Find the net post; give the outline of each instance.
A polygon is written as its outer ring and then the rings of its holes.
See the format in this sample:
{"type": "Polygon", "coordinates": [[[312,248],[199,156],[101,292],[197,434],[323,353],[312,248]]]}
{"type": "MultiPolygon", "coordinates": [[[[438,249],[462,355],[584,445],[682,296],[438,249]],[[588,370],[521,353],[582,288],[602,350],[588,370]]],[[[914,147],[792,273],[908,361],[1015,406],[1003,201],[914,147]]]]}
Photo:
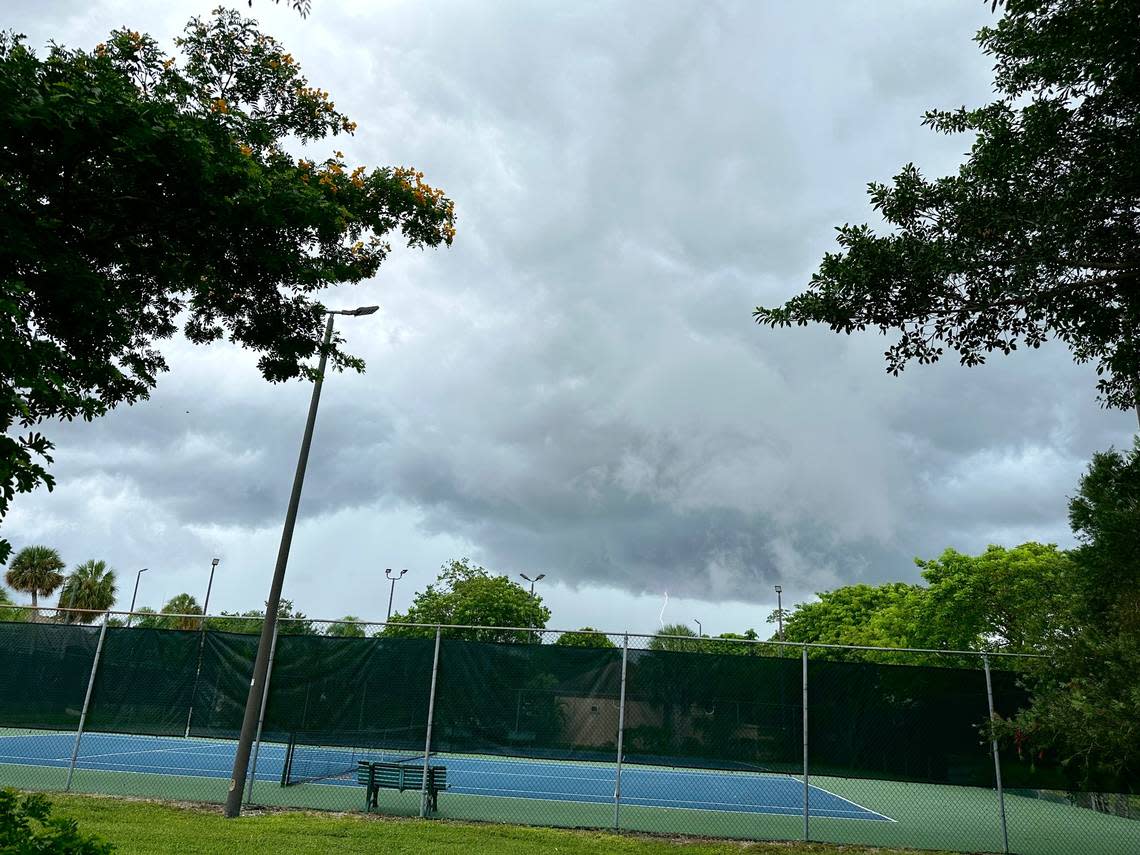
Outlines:
{"type": "Polygon", "coordinates": [[[78,755],[92,696],[102,652],[107,628],[107,619],[104,615],[104,620],[99,632],[96,650],[93,659],[88,683],[72,753],[70,760],[65,786],[65,792],[70,792],[78,755]]]}
{"type": "MultiPolygon", "coordinates": [[[[998,798],[1000,823],[1003,845],[1002,853],[1009,854],[1009,845],[1007,823],[998,743],[996,737],[991,734],[991,744],[994,766],[996,787],[998,798]]],[[[988,654],[982,652],[982,658],[985,675],[989,716],[991,725],[997,717],[994,706],[991,674],[988,654]]]]}
{"type": "Polygon", "coordinates": [[[426,817],[429,798],[428,788],[430,771],[429,767],[436,691],[441,637],[441,627],[437,625],[436,630],[430,690],[423,764],[420,818],[426,817]]]}
{"type": "Polygon", "coordinates": [[[620,813],[621,779],[623,756],[624,722],[626,699],[626,687],[628,656],[628,633],[623,636],[622,657],[619,702],[619,711],[614,801],[614,830],[620,829],[620,813]]]}
{"type": "Polygon", "coordinates": [[[288,740],[282,766],[280,785],[283,788],[289,786],[293,760],[296,748],[296,733],[290,733],[288,740]]]}
{"type": "Polygon", "coordinates": [[[802,648],[802,718],[803,750],[803,839],[806,843],[810,839],[809,820],[810,815],[809,806],[810,789],[809,768],[808,706],[808,649],[805,643],[802,648]]]}
{"type": "Polygon", "coordinates": [[[252,753],[250,769],[247,782],[246,804],[252,803],[253,788],[255,780],[262,732],[269,695],[269,689],[275,656],[275,651],[278,635],[279,624],[275,623],[271,643],[266,677],[265,688],[262,695],[256,733],[252,753]]]}

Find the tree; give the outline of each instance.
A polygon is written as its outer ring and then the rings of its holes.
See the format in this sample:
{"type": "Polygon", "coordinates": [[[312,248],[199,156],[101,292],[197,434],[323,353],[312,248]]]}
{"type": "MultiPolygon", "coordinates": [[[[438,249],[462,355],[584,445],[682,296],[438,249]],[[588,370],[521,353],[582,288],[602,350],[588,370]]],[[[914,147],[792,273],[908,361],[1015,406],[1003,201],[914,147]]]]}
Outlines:
{"type": "MultiPolygon", "coordinates": [[[[484,567],[472,564],[465,558],[444,563],[436,581],[415,595],[412,604],[406,613],[394,614],[383,634],[397,636],[425,636],[434,634],[434,625],[453,625],[477,627],[531,627],[537,630],[543,629],[551,613],[542,603],[542,599],[504,576],[494,576],[484,567]],[[425,626],[398,626],[393,624],[420,624],[425,626]]],[[[469,629],[451,631],[448,636],[484,641],[513,642],[535,642],[535,632],[515,629],[469,629]]]]}
{"type": "Polygon", "coordinates": [[[648,645],[648,650],[661,651],[693,652],[700,649],[700,644],[685,640],[689,638],[697,639],[696,633],[684,623],[664,625],[651,639],[648,645]]]}
{"type": "Polygon", "coordinates": [[[100,560],[90,560],[77,566],[66,578],[60,591],[58,608],[77,610],[62,613],[68,623],[89,623],[97,619],[99,615],[107,611],[114,604],[116,591],[114,570],[108,568],[105,562],[100,560]]]}
{"type": "Polygon", "coordinates": [[[1073,630],[1049,637],[1045,659],[1033,661],[1028,683],[1033,695],[1030,705],[1008,721],[998,722],[995,730],[1024,755],[1056,759],[1078,789],[1122,792],[1140,776],[1140,606],[1140,438],[1127,455],[1115,450],[1095,455],[1070,504],[1070,523],[1081,544],[1072,554],[1074,569],[1068,602],[1073,630]]]}
{"type": "Polygon", "coordinates": [[[138,608],[134,611],[131,626],[141,628],[163,628],[163,620],[153,608],[144,606],[138,608]]]}
{"type": "Polygon", "coordinates": [[[0,587],[0,621],[7,622],[19,622],[24,620],[25,616],[22,610],[14,608],[10,608],[13,604],[11,599],[6,590],[0,587]]]}
{"type": "Polygon", "coordinates": [[[770,645],[747,643],[758,640],[758,634],[754,629],[750,629],[743,633],[726,632],[702,642],[702,651],[722,655],[760,655],[767,656],[780,655],[780,649],[770,645]]]}
{"type": "MultiPolygon", "coordinates": [[[[249,634],[260,634],[265,616],[265,610],[252,610],[240,613],[231,613],[223,611],[220,617],[207,618],[207,628],[219,631],[249,634]]],[[[279,601],[278,614],[278,634],[283,635],[317,635],[314,625],[303,613],[295,610],[293,602],[284,598],[279,601]]]]}
{"type": "MultiPolygon", "coordinates": [[[[15,494],[55,484],[47,471],[53,444],[33,427],[52,419],[94,419],[116,406],[145,399],[167,366],[158,345],[180,329],[195,344],[226,338],[259,354],[260,373],[273,383],[313,374],[307,363],[321,348],[325,310],[318,298],[331,285],[369,280],[390,252],[389,237],[398,233],[411,248],[450,244],[454,236],[454,204],[412,168],[351,168],[339,151],[310,161],[287,152],[293,141],[309,144],[356,128],[321,89],[309,85],[291,54],[234,11],[219,10],[212,19],[193,18],[177,42],[181,57],[166,57],[152,37],[123,29],[89,52],[54,46],[40,59],[18,36],[0,33],[0,175],[4,176],[0,221],[5,236],[0,254],[0,520],[15,494]]],[[[338,336],[328,354],[333,368],[363,370],[363,361],[346,353],[338,336]]],[[[0,561],[10,548],[0,540],[0,561]]]]}
{"type": "Polygon", "coordinates": [[[187,616],[203,614],[202,608],[193,596],[186,593],[181,593],[171,598],[161,609],[159,619],[161,628],[191,630],[200,629],[202,624],[201,619],[187,616]]]}
{"type": "Polygon", "coordinates": [[[228,612],[223,610],[219,616],[207,618],[206,625],[208,630],[246,634],[259,634],[264,620],[265,611],[261,610],[251,610],[244,612],[228,612]]]}
{"type": "Polygon", "coordinates": [[[1108,407],[1140,409],[1140,166],[1135,142],[1140,134],[1140,94],[1135,57],[1140,35],[1134,0],[1011,0],[997,26],[980,29],[976,40],[995,61],[996,102],[978,109],[929,110],[923,122],[937,132],[975,134],[973,148],[956,175],[929,181],[910,163],[889,184],[869,184],[872,207],[891,227],[882,235],[863,225],[838,228],[839,252],[826,254],[806,291],[777,308],[756,308],[755,321],[773,327],[822,323],[847,334],[871,328],[900,335],[886,352],[887,368],[896,375],[909,361],[936,362],[950,348],[965,366],[980,364],[994,351],[1008,353],[1023,345],[1035,348],[1052,336],[1066,343],[1077,362],[1095,362],[1101,399],[1108,407]]]}
{"type": "Polygon", "coordinates": [[[587,626],[573,632],[566,632],[561,634],[554,644],[559,646],[594,648],[615,648],[616,646],[607,635],[594,628],[587,626]]]}
{"type": "Polygon", "coordinates": [[[34,617],[38,615],[38,599],[40,595],[49,596],[63,584],[64,579],[60,571],[64,569],[65,564],[56,550],[45,546],[33,545],[24,548],[16,555],[5,575],[5,582],[15,590],[31,594],[34,617]]]}
{"type": "MultiPolygon", "coordinates": [[[[969,556],[948,548],[937,560],[915,560],[929,586],[917,609],[911,609],[896,637],[906,634],[910,646],[1034,653],[1071,629],[1070,607],[1076,575],[1070,555],[1053,545],[1026,543],[1011,549],[991,545],[980,556],[969,556]]],[[[896,616],[889,612],[874,619],[882,626],[896,616]]]]}
{"type": "Polygon", "coordinates": [[[887,637],[874,627],[873,618],[888,607],[900,604],[922,594],[918,587],[899,582],[875,586],[857,584],[818,594],[819,602],[797,604],[792,612],[784,618],[784,636],[786,641],[804,643],[843,644],[849,645],[906,646],[907,638],[887,637]]]}
{"type": "Polygon", "coordinates": [[[1069,524],[1081,544],[1072,554],[1081,571],[1075,574],[1077,589],[1070,601],[1082,626],[1090,627],[1101,636],[1121,635],[1140,639],[1140,438],[1136,438],[1130,452],[1126,454],[1116,450],[1094,455],[1087,472],[1081,479],[1077,495],[1069,502],[1069,524]]]}
{"type": "MultiPolygon", "coordinates": [[[[819,602],[798,605],[785,619],[785,638],[794,642],[949,650],[1025,652],[1039,652],[1050,640],[1071,631],[1071,618],[1068,611],[1075,571],[1070,555],[1053,545],[1027,543],[1011,549],[992,545],[976,557],[948,549],[936,559],[915,561],[926,584],[888,583],[880,586],[854,585],[819,594],[819,602]]],[[[945,656],[906,655],[905,661],[948,664],[945,656]]],[[[846,651],[832,651],[832,657],[851,657],[846,651]]],[[[858,654],[858,658],[899,658],[858,654]]]]}
{"type": "Polygon", "coordinates": [[[359,622],[360,618],[353,615],[345,615],[340,621],[330,624],[325,631],[325,635],[333,637],[341,637],[362,638],[366,637],[366,632],[364,626],[359,622]]]}

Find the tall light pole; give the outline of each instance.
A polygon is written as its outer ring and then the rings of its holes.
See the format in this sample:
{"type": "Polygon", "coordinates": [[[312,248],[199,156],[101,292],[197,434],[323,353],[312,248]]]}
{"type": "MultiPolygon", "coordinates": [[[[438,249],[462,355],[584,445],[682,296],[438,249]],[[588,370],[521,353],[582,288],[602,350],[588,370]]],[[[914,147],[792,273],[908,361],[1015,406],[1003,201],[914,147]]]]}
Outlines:
{"type": "Polygon", "coordinates": [[[386,622],[390,620],[393,603],[395,583],[401,579],[408,571],[406,568],[401,570],[398,575],[392,576],[393,570],[389,568],[385,570],[386,577],[391,581],[390,592],[386,622]]]}
{"type": "Polygon", "coordinates": [[[206,617],[208,614],[208,605],[212,588],[212,582],[216,568],[220,562],[220,558],[214,557],[211,562],[211,568],[208,585],[203,606],[203,616],[201,624],[204,629],[206,617]]]}
{"type": "Polygon", "coordinates": [[[695,622],[698,628],[698,638],[703,637],[702,625],[701,621],[694,618],[694,622],[695,622]]]}
{"type": "Polygon", "coordinates": [[[530,594],[534,596],[534,587],[535,583],[545,578],[545,574],[541,573],[532,579],[524,573],[520,573],[519,576],[530,583],[530,594]]]}
{"type": "Polygon", "coordinates": [[[136,581],[126,624],[126,627],[130,627],[134,612],[141,575],[143,572],[147,572],[148,568],[141,568],[136,575],[136,581]]]}
{"type": "Polygon", "coordinates": [[[329,311],[308,413],[270,590],[266,605],[266,616],[263,624],[234,761],[232,775],[224,811],[225,816],[232,818],[240,815],[247,770],[261,705],[269,662],[269,655],[300,500],[332,334],[335,315],[360,316],[370,315],[378,311],[379,306],[367,306],[349,310],[329,311]]]}
{"type": "Polygon", "coordinates": [[[780,642],[784,641],[782,614],[782,585],[775,585],[774,587],[778,600],[777,612],[778,626],[778,635],[780,642]]]}

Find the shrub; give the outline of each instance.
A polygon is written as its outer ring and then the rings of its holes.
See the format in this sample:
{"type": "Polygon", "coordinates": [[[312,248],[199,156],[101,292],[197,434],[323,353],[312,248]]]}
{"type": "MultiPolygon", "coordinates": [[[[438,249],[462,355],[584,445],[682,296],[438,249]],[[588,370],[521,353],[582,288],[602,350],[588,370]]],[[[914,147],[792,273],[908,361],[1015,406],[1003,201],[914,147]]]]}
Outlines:
{"type": "Polygon", "coordinates": [[[68,818],[51,816],[52,809],[49,801],[43,794],[22,794],[10,789],[2,789],[0,793],[0,853],[15,855],[108,855],[115,849],[112,845],[93,836],[80,834],[76,821],[68,818]]]}

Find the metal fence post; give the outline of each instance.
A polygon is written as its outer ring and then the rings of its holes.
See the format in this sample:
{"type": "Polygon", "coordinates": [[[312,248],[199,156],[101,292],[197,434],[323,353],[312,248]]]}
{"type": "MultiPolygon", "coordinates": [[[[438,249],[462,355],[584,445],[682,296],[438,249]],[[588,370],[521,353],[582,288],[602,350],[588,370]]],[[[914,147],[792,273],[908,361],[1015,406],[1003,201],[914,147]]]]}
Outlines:
{"type": "Polygon", "coordinates": [[[617,751],[614,800],[614,826],[615,830],[620,828],[620,817],[621,779],[623,756],[624,721],[626,698],[626,685],[628,654],[628,633],[623,638],[622,658],[619,701],[619,715],[617,739],[617,751]]]}
{"type": "Polygon", "coordinates": [[[420,817],[424,818],[427,814],[428,800],[429,767],[437,681],[441,636],[441,627],[437,625],[436,629],[431,684],[430,688],[425,745],[423,761],[423,769],[420,817]]]}
{"type": "Polygon", "coordinates": [[[269,692],[270,683],[275,657],[275,652],[278,635],[279,624],[275,624],[271,644],[267,669],[265,686],[262,697],[248,780],[246,801],[248,805],[252,801],[253,787],[255,782],[259,751],[269,692]]]}
{"type": "MultiPolygon", "coordinates": [[[[995,773],[995,777],[999,806],[1000,823],[1003,843],[1003,853],[1009,853],[1009,843],[999,751],[996,736],[991,736],[991,743],[995,773]]],[[[991,674],[988,655],[983,652],[982,657],[985,675],[989,716],[991,725],[996,718],[994,706],[991,674]]]]}
{"type": "Polygon", "coordinates": [[[802,648],[802,722],[803,744],[803,839],[806,843],[810,839],[809,828],[809,801],[810,793],[809,770],[808,710],[808,649],[806,643],[802,648]]]}
{"type": "Polygon", "coordinates": [[[64,791],[69,792],[71,788],[73,776],[76,766],[82,738],[93,692],[107,628],[107,619],[105,615],[99,634],[96,651],[93,660],[84,701],[68,770],[64,791]]]}

